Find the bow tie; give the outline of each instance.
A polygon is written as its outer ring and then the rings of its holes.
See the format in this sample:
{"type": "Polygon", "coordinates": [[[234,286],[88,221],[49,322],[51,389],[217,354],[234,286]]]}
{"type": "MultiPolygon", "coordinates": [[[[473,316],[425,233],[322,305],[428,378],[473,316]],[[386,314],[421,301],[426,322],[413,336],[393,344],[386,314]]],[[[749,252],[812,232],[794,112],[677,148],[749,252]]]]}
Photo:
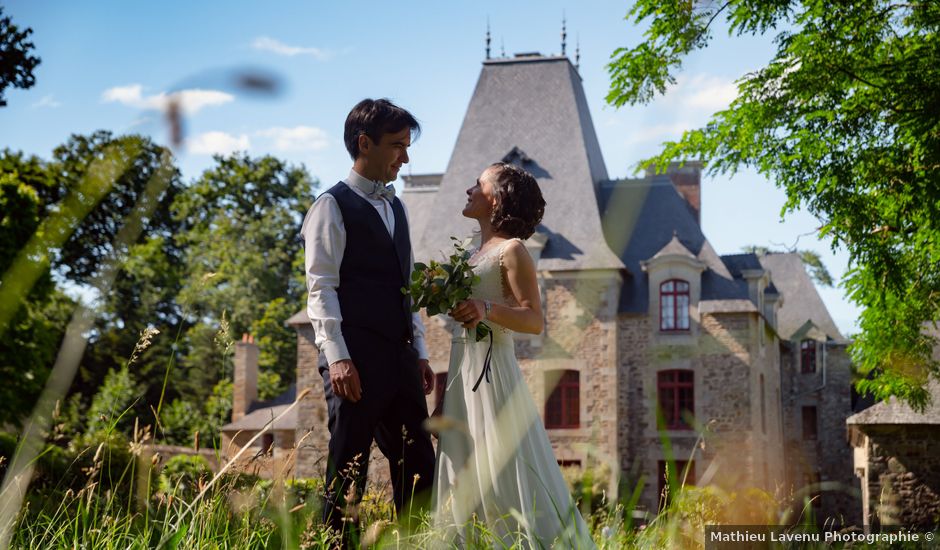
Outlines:
{"type": "Polygon", "coordinates": [[[378,182],[369,181],[368,184],[361,186],[360,189],[369,197],[373,199],[384,198],[390,202],[392,202],[395,196],[395,189],[392,184],[384,185],[378,182]],[[369,189],[370,185],[371,183],[371,189],[369,189]]]}

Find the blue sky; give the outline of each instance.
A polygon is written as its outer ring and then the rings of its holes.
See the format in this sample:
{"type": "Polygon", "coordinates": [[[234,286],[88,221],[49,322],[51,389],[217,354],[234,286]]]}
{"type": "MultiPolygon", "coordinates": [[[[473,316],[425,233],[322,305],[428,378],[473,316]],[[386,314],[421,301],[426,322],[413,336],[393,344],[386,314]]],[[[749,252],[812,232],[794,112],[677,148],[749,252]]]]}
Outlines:
{"type": "MultiPolygon", "coordinates": [[[[411,148],[411,173],[444,172],[484,57],[484,36],[489,19],[493,56],[523,52],[559,53],[562,13],[567,18],[567,55],[580,46],[580,72],[609,174],[613,177],[631,176],[635,162],[656,152],[660,143],[706,122],[711,113],[727,105],[734,96],[734,80],[767,62],[773,55],[771,37],[730,39],[720,27],[710,47],[687,58],[674,88],[650,105],[615,109],[604,102],[610,80],[604,68],[615,48],[637,44],[642,32],[624,19],[630,3],[622,1],[543,1],[411,2],[222,1],[129,3],[112,0],[85,2],[15,0],[6,2],[5,12],[19,25],[32,27],[36,52],[42,59],[33,89],[7,91],[8,107],[0,109],[0,146],[46,157],[72,133],[88,133],[98,129],[149,134],[162,143],[169,141],[161,113],[168,93],[182,93],[187,141],[176,154],[185,177],[193,178],[212,163],[211,153],[246,149],[253,155],[272,154],[303,165],[319,180],[329,184],[345,176],[351,164],[342,145],[342,124],[350,107],[364,97],[388,97],[415,112],[424,127],[422,136],[411,148]],[[228,84],[234,69],[250,69],[276,75],[281,91],[273,97],[255,97],[228,84]]],[[[813,237],[819,222],[803,211],[779,218],[785,194],[756,173],[746,172],[702,180],[702,226],[718,253],[734,253],[750,243],[780,249],[794,244],[819,253],[838,280],[847,268],[847,254],[813,237]]],[[[844,298],[841,288],[819,290],[842,332],[855,332],[858,310],[844,298]]]]}

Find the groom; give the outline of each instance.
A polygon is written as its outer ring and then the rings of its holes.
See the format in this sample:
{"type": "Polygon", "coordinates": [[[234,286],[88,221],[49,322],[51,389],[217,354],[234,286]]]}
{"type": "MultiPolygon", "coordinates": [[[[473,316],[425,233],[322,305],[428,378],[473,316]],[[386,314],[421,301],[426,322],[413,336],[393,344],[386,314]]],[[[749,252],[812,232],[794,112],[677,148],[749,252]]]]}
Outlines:
{"type": "Polygon", "coordinates": [[[431,392],[434,378],[427,359],[421,318],[410,311],[410,300],[399,291],[409,281],[413,261],[406,213],[392,186],[402,165],[409,161],[408,152],[412,137],[421,131],[417,120],[407,111],[384,99],[365,99],[356,105],[345,120],[344,143],[354,163],[348,177],[318,197],[307,214],[301,230],[305,245],[305,267],[308,292],[307,313],[313,325],[328,409],[330,437],[326,477],[324,521],[346,537],[357,529],[355,510],[365,488],[369,453],[373,438],[389,462],[396,509],[401,511],[409,498],[427,500],[432,482],[435,458],[430,438],[422,426],[428,416],[425,395],[431,392]]]}

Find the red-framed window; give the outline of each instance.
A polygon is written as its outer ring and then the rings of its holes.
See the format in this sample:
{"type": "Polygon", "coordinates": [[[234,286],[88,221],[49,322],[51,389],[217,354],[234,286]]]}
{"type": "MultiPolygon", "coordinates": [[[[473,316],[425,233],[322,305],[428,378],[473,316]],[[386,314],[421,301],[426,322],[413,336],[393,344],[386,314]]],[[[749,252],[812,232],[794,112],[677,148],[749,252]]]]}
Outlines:
{"type": "Polygon", "coordinates": [[[694,373],[690,370],[674,369],[659,372],[657,378],[657,393],[664,423],[663,428],[668,429],[687,430],[692,428],[688,418],[694,415],[694,373]]]}
{"type": "MultiPolygon", "coordinates": [[[[694,461],[682,461],[676,460],[675,462],[675,471],[677,478],[674,484],[678,487],[687,486],[695,486],[695,466],[694,461]]],[[[664,507],[672,499],[673,495],[669,494],[667,490],[669,485],[668,478],[668,461],[658,461],[658,468],[660,505],[664,507]]]]}
{"type": "Polygon", "coordinates": [[[689,309],[690,299],[689,282],[677,279],[673,279],[663,282],[660,286],[660,330],[666,332],[689,331],[689,309]]]}
{"type": "Polygon", "coordinates": [[[443,405],[445,392],[448,379],[448,373],[446,372],[435,373],[434,398],[434,407],[431,416],[441,416],[443,409],[443,405]]]}
{"type": "Polygon", "coordinates": [[[574,370],[565,370],[559,379],[557,384],[545,404],[545,428],[564,429],[578,428],[580,424],[580,387],[579,372],[574,370]]]}
{"type": "Polygon", "coordinates": [[[800,347],[800,353],[801,373],[812,373],[816,372],[816,341],[811,339],[801,340],[800,347]]]}
{"type": "Polygon", "coordinates": [[[802,434],[804,440],[816,440],[818,437],[818,427],[817,410],[816,406],[802,406],[802,434]]]}

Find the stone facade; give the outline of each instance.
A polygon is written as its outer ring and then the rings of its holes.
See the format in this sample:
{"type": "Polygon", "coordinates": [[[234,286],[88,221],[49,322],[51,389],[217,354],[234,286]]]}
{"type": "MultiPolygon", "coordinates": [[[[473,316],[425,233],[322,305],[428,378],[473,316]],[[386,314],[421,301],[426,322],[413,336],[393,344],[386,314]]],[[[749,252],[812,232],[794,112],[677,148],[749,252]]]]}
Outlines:
{"type": "Polygon", "coordinates": [[[295,326],[298,338],[297,351],[297,382],[298,394],[306,389],[310,392],[303,397],[298,405],[296,436],[297,446],[296,450],[297,462],[295,471],[297,476],[303,478],[323,477],[326,466],[325,461],[329,440],[326,405],[322,379],[317,368],[319,352],[314,342],[314,331],[309,322],[304,326],[295,326]]]}
{"type": "Polygon", "coordinates": [[[874,425],[861,427],[852,435],[855,448],[856,473],[861,481],[864,522],[866,530],[895,525],[922,528],[936,528],[940,523],[940,425],[874,425]]]}
{"type": "Polygon", "coordinates": [[[852,448],[844,435],[846,419],[852,414],[851,393],[851,363],[845,344],[829,342],[819,333],[809,332],[805,340],[814,342],[815,354],[815,368],[810,372],[801,372],[800,341],[786,341],[781,344],[781,365],[784,411],[785,455],[787,466],[787,484],[784,492],[792,497],[795,516],[811,511],[821,520],[827,520],[832,525],[859,525],[861,518],[861,504],[856,480],[847,465],[852,462],[852,448]],[[815,437],[804,434],[804,407],[815,407],[817,424],[815,437]],[[807,510],[803,510],[807,498],[815,499],[807,510]]]}

